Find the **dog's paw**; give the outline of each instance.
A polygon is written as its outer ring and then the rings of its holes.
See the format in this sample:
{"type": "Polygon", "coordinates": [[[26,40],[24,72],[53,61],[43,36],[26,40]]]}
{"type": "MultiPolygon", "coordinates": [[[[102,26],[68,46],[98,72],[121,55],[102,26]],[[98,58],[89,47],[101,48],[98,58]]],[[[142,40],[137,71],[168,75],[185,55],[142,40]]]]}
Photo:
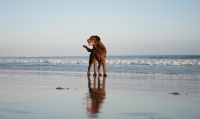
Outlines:
{"type": "Polygon", "coordinates": [[[107,77],[107,74],[102,75],[105,77],[107,77]]]}
{"type": "Polygon", "coordinates": [[[94,72],[93,76],[97,76],[96,72],[95,74],[94,72]]]}
{"type": "Polygon", "coordinates": [[[87,73],[88,76],[90,76],[90,73],[87,73]]]}
{"type": "Polygon", "coordinates": [[[85,48],[87,48],[87,46],[85,45],[82,46],[85,48]]]}

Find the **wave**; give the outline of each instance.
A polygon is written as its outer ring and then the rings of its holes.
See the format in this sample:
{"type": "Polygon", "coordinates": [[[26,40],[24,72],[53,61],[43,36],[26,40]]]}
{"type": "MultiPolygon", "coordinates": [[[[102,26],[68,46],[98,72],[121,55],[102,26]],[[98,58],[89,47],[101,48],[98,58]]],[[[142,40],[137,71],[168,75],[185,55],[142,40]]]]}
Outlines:
{"type": "Polygon", "coordinates": [[[170,66],[200,66],[200,60],[170,60],[172,59],[164,60],[157,60],[159,59],[154,60],[154,59],[147,60],[141,59],[143,60],[139,59],[137,60],[111,60],[106,63],[111,64],[124,64],[139,65],[155,65],[170,66]]]}
{"type": "MultiPolygon", "coordinates": [[[[121,60],[115,59],[110,59],[106,60],[106,63],[112,65],[153,65],[170,66],[200,66],[200,60],[186,59],[130,59],[126,60],[119,59],[121,60]]],[[[3,64],[9,63],[10,64],[22,63],[37,64],[55,64],[88,64],[88,59],[0,59],[0,63],[3,64]]]]}

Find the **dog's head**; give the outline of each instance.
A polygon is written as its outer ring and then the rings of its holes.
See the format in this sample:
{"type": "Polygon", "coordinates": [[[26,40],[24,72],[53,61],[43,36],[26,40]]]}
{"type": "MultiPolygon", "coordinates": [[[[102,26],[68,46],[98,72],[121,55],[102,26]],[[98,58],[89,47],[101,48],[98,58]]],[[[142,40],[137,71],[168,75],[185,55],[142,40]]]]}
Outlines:
{"type": "Polygon", "coordinates": [[[100,37],[98,36],[91,36],[87,41],[89,46],[93,46],[99,42],[100,41],[100,37]]]}

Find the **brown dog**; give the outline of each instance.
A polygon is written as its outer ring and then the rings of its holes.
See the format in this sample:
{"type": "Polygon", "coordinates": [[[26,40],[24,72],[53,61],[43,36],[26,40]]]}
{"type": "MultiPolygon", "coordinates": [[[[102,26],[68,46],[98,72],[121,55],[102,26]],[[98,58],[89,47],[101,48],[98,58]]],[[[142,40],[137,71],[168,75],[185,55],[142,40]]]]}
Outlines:
{"type": "Polygon", "coordinates": [[[101,63],[103,66],[103,72],[104,72],[103,76],[107,76],[106,71],[106,53],[107,55],[106,47],[103,45],[99,36],[91,36],[87,41],[89,46],[93,46],[93,49],[91,49],[84,45],[82,46],[86,48],[88,52],[91,52],[90,56],[89,61],[88,71],[87,74],[90,75],[90,69],[93,62],[94,68],[94,76],[96,76],[96,61],[98,61],[98,73],[101,77],[102,74],[100,72],[101,63]]]}

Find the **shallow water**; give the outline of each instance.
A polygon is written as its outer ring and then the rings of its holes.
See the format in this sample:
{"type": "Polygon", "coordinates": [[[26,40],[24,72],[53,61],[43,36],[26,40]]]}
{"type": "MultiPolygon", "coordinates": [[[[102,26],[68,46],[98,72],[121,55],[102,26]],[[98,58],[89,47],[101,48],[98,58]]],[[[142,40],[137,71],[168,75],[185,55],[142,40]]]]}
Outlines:
{"type": "Polygon", "coordinates": [[[135,74],[128,74],[121,73],[119,74],[109,73],[107,78],[99,77],[92,77],[94,76],[87,77],[85,73],[78,72],[68,73],[64,72],[36,71],[18,71],[4,70],[0,72],[0,119],[33,119],[38,118],[49,119],[53,119],[57,118],[62,119],[66,118],[75,119],[86,119],[95,117],[101,119],[155,119],[200,119],[200,76],[182,75],[169,75],[135,74]],[[56,87],[61,87],[66,88],[63,90],[56,90],[56,87]],[[179,92],[181,95],[173,95],[172,92],[179,92]]]}
{"type": "MultiPolygon", "coordinates": [[[[107,66],[107,72],[112,73],[116,73],[147,74],[160,74],[193,75],[200,75],[200,55],[149,55],[143,56],[107,56],[106,62],[107,66]]],[[[0,57],[0,69],[11,70],[27,70],[34,71],[32,70],[39,71],[62,71],[69,72],[73,71],[80,72],[86,72],[88,65],[88,61],[89,57],[87,56],[68,56],[66,57],[0,57]]],[[[91,68],[92,70],[93,72],[93,68],[91,68]]]]}

